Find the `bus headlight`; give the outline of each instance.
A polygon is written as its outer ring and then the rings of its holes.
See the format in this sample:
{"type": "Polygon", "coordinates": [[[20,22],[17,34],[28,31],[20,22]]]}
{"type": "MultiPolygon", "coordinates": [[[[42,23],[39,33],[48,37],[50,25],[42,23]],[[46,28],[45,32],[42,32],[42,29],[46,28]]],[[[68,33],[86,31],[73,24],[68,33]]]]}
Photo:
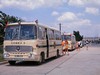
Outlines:
{"type": "Polygon", "coordinates": [[[33,57],[33,54],[31,53],[29,53],[28,57],[31,58],[33,57]]]}
{"type": "Polygon", "coordinates": [[[9,57],[11,55],[9,53],[5,53],[3,54],[4,58],[9,57]]]}

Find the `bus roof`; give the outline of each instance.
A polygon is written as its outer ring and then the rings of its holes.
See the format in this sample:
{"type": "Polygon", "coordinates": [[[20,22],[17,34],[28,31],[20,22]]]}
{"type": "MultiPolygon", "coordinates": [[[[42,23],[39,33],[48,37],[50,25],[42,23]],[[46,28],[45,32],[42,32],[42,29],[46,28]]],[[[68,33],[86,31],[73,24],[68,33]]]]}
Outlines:
{"type": "MultiPolygon", "coordinates": [[[[59,31],[59,30],[53,27],[51,27],[47,25],[39,23],[40,24],[37,24],[42,27],[49,28],[54,30],[59,31]]],[[[28,25],[26,24],[31,25],[37,25],[35,22],[20,22],[20,24],[21,24],[28,25]]],[[[10,23],[6,26],[18,25],[19,25],[19,22],[15,22],[17,23],[10,23]]]]}
{"type": "Polygon", "coordinates": [[[61,35],[72,35],[74,34],[68,33],[64,33],[61,35]]]}

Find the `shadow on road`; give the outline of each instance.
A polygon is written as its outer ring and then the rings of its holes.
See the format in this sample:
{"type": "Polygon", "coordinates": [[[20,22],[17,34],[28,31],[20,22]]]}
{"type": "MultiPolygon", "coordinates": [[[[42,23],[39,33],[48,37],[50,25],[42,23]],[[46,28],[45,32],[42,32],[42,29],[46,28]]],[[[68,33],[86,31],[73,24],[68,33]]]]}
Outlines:
{"type": "Polygon", "coordinates": [[[59,58],[63,56],[59,56],[57,59],[57,57],[53,57],[49,59],[45,60],[45,62],[41,64],[38,64],[38,62],[32,61],[22,61],[21,63],[21,61],[16,63],[15,65],[9,65],[9,64],[6,66],[40,66],[48,63],[53,61],[54,60],[58,59],[59,58]]]}

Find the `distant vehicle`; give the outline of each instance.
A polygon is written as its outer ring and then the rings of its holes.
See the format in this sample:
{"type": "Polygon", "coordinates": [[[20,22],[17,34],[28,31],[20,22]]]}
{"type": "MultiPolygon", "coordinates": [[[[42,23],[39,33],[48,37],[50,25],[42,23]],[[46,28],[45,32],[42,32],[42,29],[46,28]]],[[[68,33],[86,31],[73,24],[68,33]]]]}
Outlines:
{"type": "Polygon", "coordinates": [[[76,40],[74,35],[69,33],[64,33],[62,36],[62,41],[66,41],[67,39],[68,43],[68,50],[74,50],[76,47],[76,40]]]}
{"type": "Polygon", "coordinates": [[[57,56],[61,55],[62,51],[61,40],[62,42],[61,37],[61,33],[60,31],[50,27],[43,26],[43,25],[31,22],[23,22],[19,23],[15,23],[9,24],[8,25],[5,31],[4,48],[4,59],[8,61],[10,65],[14,65],[16,62],[17,61],[36,61],[40,63],[44,62],[46,58],[47,59],[50,58],[54,56],[55,56],[59,57],[57,56]]]}
{"type": "Polygon", "coordinates": [[[78,41],[80,47],[82,48],[83,46],[83,41],[78,41]]]}

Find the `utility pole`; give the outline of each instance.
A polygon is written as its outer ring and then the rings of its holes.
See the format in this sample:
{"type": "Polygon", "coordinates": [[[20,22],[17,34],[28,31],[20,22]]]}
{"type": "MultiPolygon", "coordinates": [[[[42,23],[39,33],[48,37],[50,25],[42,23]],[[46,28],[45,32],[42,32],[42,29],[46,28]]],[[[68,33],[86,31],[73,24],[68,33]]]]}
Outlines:
{"type": "Polygon", "coordinates": [[[61,23],[59,23],[59,29],[61,32],[61,23]]]}

